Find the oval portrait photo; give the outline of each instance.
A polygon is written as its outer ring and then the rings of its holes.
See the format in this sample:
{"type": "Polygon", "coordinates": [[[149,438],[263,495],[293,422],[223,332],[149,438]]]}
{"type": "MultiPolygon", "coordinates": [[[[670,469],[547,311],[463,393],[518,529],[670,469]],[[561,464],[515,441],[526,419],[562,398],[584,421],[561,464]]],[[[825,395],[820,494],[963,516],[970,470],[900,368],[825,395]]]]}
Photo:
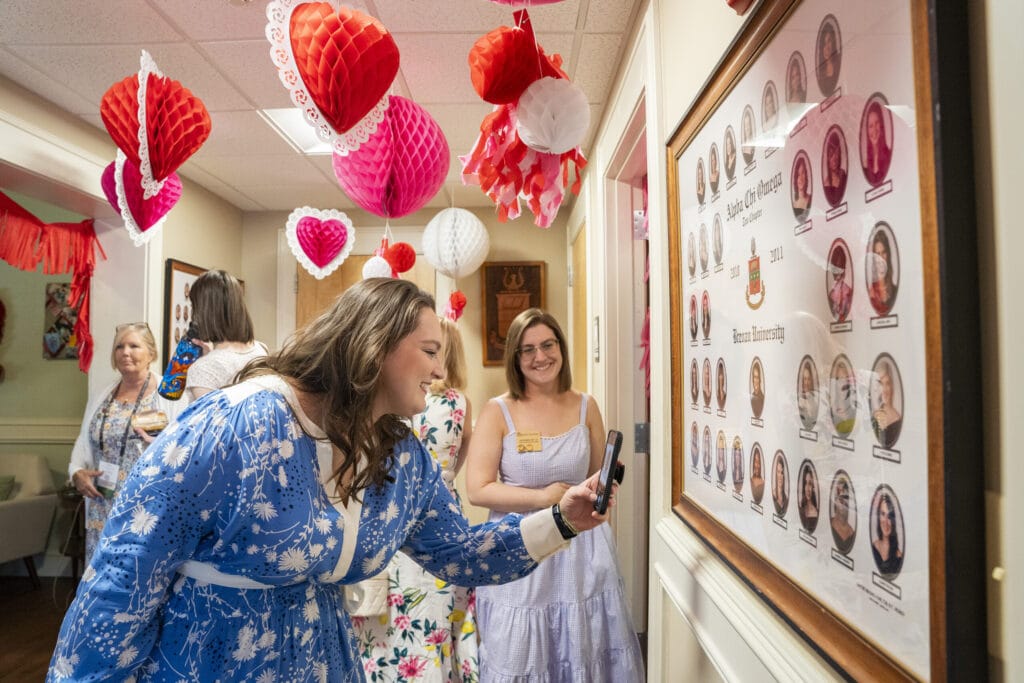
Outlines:
{"type": "Polygon", "coordinates": [[[841,127],[833,124],[826,133],[821,162],[821,176],[824,195],[830,206],[834,207],[842,203],[845,193],[848,177],[848,152],[846,139],[841,127]]]}
{"type": "Polygon", "coordinates": [[[857,517],[857,509],[855,495],[849,476],[844,470],[839,470],[834,477],[830,489],[830,523],[833,541],[836,549],[844,555],[848,554],[852,548],[856,537],[857,517]]]}
{"type": "Polygon", "coordinates": [[[691,460],[692,467],[696,468],[698,466],[699,458],[699,432],[697,423],[694,421],[691,427],[691,442],[690,444],[691,460]]]}
{"type": "Polygon", "coordinates": [[[702,224],[699,230],[699,258],[701,273],[706,274],[708,270],[709,256],[708,231],[706,225],[702,224]]]}
{"type": "Polygon", "coordinates": [[[720,168],[718,147],[716,143],[712,143],[709,154],[709,174],[708,178],[711,191],[714,196],[718,191],[720,176],[720,168]]]}
{"type": "Polygon", "coordinates": [[[693,359],[691,362],[690,375],[690,390],[692,403],[696,404],[699,396],[699,373],[697,360],[693,359]]]}
{"type": "Polygon", "coordinates": [[[840,28],[837,19],[830,14],[825,16],[821,23],[817,34],[815,67],[818,86],[823,96],[827,98],[834,93],[839,81],[842,56],[842,45],[840,28]]]}
{"type": "Polygon", "coordinates": [[[699,158],[697,163],[696,172],[696,191],[698,203],[702,205],[705,203],[705,192],[706,192],[704,163],[703,158],[699,158]]]}
{"type": "Polygon", "coordinates": [[[813,430],[817,422],[819,411],[819,386],[816,366],[810,355],[805,355],[800,362],[797,381],[798,411],[802,427],[806,430],[813,430]]]}
{"type": "Polygon", "coordinates": [[[738,436],[734,438],[732,445],[732,473],[733,489],[735,493],[741,493],[744,482],[744,453],[741,439],[738,436]]]}
{"type": "Polygon", "coordinates": [[[703,363],[702,372],[702,390],[703,400],[705,407],[710,407],[711,397],[711,365],[710,360],[706,358],[703,363]]]}
{"type": "Polygon", "coordinates": [[[711,324],[710,301],[708,292],[705,289],[702,294],[701,303],[701,314],[702,318],[701,322],[703,337],[705,339],[710,339],[711,324]]]}
{"type": "Polygon", "coordinates": [[[772,501],[777,515],[781,517],[785,516],[788,506],[789,494],[788,466],[785,454],[782,450],[778,450],[775,454],[772,465],[772,472],[771,476],[772,486],[772,501]]]}
{"type": "Polygon", "coordinates": [[[791,55],[788,62],[786,73],[786,100],[790,103],[803,103],[807,101],[807,81],[806,70],[803,55],[798,51],[794,51],[791,55]]]}
{"type": "Polygon", "coordinates": [[[792,191],[791,196],[792,208],[797,221],[802,222],[806,221],[810,212],[812,196],[812,187],[813,183],[810,158],[804,150],[800,150],[795,157],[791,171],[790,179],[792,191]]]}
{"type": "Polygon", "coordinates": [[[860,153],[861,163],[865,178],[871,186],[878,187],[885,179],[891,166],[893,143],[893,115],[888,106],[887,99],[880,93],[875,93],[868,99],[861,118],[860,129],[860,153]]]}
{"type": "Polygon", "coordinates": [[[716,397],[719,410],[724,410],[725,406],[727,393],[726,376],[726,368],[724,359],[719,358],[716,365],[716,397]]]}
{"type": "Polygon", "coordinates": [[[752,412],[755,418],[760,418],[763,411],[765,400],[764,375],[764,371],[760,357],[755,357],[751,363],[749,375],[749,386],[748,388],[750,396],[752,412]]]}
{"type": "Polygon", "coordinates": [[[833,363],[830,375],[830,410],[833,425],[838,435],[845,438],[852,432],[856,422],[857,406],[858,402],[856,376],[850,361],[845,354],[840,354],[833,363]]]}
{"type": "Polygon", "coordinates": [[[723,243],[723,233],[721,215],[716,213],[713,223],[712,236],[712,255],[716,266],[722,265],[723,253],[724,246],[723,243]]]}
{"type": "Polygon", "coordinates": [[[871,413],[871,425],[876,439],[883,448],[892,448],[899,438],[903,419],[903,402],[902,385],[899,371],[895,361],[889,353],[881,353],[873,364],[869,394],[869,401],[871,413]]]}
{"type": "Polygon", "coordinates": [[[798,474],[798,512],[802,527],[808,534],[814,534],[819,516],[819,490],[817,474],[813,464],[809,459],[805,459],[801,464],[798,474]]]}
{"type": "Polygon", "coordinates": [[[725,482],[727,470],[726,445],[726,437],[724,431],[720,430],[717,435],[716,444],[716,469],[717,479],[720,484],[725,482]]]}
{"type": "Polygon", "coordinates": [[[891,227],[885,222],[878,222],[869,235],[866,258],[865,275],[870,303],[878,316],[886,316],[891,312],[895,303],[899,280],[899,256],[895,236],[891,227]]]}
{"type": "Polygon", "coordinates": [[[691,295],[690,300],[690,305],[689,309],[690,313],[690,322],[689,320],[690,335],[692,340],[696,340],[698,331],[698,319],[697,300],[696,295],[691,295]]]}
{"type": "Polygon", "coordinates": [[[887,484],[882,484],[876,490],[872,499],[870,514],[870,523],[872,554],[879,574],[888,581],[894,580],[901,570],[906,548],[906,540],[902,515],[898,499],[892,489],[887,484]]]}
{"type": "Polygon", "coordinates": [[[687,253],[688,270],[691,277],[694,277],[696,273],[696,251],[694,234],[692,232],[688,234],[687,253]]]}
{"type": "Polygon", "coordinates": [[[754,503],[760,505],[763,497],[764,487],[763,462],[763,456],[760,444],[755,442],[751,448],[750,465],[750,471],[751,497],[754,503]]]}
{"type": "Polygon", "coordinates": [[[850,266],[852,262],[849,247],[843,239],[837,237],[830,246],[826,270],[826,290],[830,311],[835,322],[842,322],[846,321],[851,311],[852,303],[854,276],[853,270],[850,266]]]}
{"type": "Polygon", "coordinates": [[[765,84],[762,97],[762,126],[764,131],[770,131],[774,129],[778,123],[778,99],[776,87],[773,81],[769,80],[765,84]]]}
{"type": "Polygon", "coordinates": [[[711,431],[709,427],[705,426],[703,431],[702,448],[703,470],[705,474],[709,474],[711,469],[711,431]]]}
{"type": "Polygon", "coordinates": [[[755,118],[752,106],[746,105],[743,111],[741,119],[741,151],[746,165],[750,164],[754,161],[755,149],[755,118]]]}
{"type": "Polygon", "coordinates": [[[737,146],[733,128],[731,125],[726,127],[723,143],[724,159],[724,169],[727,180],[731,181],[735,178],[735,174],[737,155],[737,146]]]}

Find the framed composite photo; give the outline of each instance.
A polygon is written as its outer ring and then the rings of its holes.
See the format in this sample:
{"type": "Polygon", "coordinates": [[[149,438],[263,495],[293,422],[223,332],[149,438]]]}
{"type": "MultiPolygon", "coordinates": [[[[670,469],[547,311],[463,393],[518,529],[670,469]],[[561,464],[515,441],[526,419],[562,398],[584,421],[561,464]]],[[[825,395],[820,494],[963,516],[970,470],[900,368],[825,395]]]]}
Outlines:
{"type": "Polygon", "coordinates": [[[506,333],[513,319],[522,311],[532,307],[545,308],[545,261],[532,262],[485,262],[481,268],[483,313],[482,318],[483,362],[484,366],[499,366],[503,364],[506,333]]]}
{"type": "Polygon", "coordinates": [[[982,443],[975,224],[970,155],[970,85],[966,75],[966,3],[923,0],[784,0],[759,3],[699,97],[675,129],[667,147],[673,428],[672,461],[674,512],[840,671],[853,679],[942,681],[985,677],[987,662],[982,465],[976,456],[982,443]]]}
{"type": "Polygon", "coordinates": [[[167,259],[165,269],[165,297],[163,355],[161,369],[165,368],[178,342],[185,333],[192,318],[192,312],[189,291],[196,279],[208,269],[173,259],[167,259]]]}

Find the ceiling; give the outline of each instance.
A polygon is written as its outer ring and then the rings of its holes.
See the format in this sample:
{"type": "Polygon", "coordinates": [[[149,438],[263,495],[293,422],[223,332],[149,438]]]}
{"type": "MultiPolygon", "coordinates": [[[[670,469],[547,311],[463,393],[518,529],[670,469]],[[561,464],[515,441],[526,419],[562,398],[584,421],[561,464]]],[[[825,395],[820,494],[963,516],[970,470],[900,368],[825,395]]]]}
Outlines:
{"type": "MultiPolygon", "coordinates": [[[[0,74],[105,132],[98,110],[101,97],[112,84],[138,71],[141,49],[149,51],[164,74],[181,82],[204,102],[212,118],[212,132],[204,146],[177,171],[244,211],[290,210],[303,204],[323,208],[355,208],[335,181],[330,156],[306,156],[294,150],[257,114],[257,110],[293,106],[269,56],[269,44],[265,36],[267,0],[85,0],[74,2],[2,0],[3,20],[0,24],[0,74]]],[[[391,92],[414,100],[436,119],[446,136],[453,155],[447,182],[427,208],[492,206],[478,187],[463,187],[457,155],[467,154],[477,137],[479,123],[492,107],[479,99],[470,82],[467,53],[478,38],[498,26],[513,24],[510,7],[486,0],[361,0],[346,4],[380,19],[393,35],[401,54],[401,66],[391,92]]],[[[529,9],[538,41],[548,54],[559,53],[568,76],[587,94],[592,120],[581,149],[588,154],[642,0],[565,0],[529,9]]]]}

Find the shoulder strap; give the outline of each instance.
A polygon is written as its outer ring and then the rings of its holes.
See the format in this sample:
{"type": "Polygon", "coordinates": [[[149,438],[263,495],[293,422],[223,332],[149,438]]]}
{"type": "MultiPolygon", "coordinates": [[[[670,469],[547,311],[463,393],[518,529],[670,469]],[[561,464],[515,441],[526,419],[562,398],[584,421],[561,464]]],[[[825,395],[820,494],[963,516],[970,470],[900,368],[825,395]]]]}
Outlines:
{"type": "Polygon", "coordinates": [[[580,423],[582,425],[586,425],[587,405],[588,400],[588,396],[586,393],[582,393],[581,396],[580,423]]]}
{"type": "Polygon", "coordinates": [[[501,409],[504,415],[509,434],[515,432],[514,424],[507,406],[501,397],[497,397],[495,400],[501,409]]]}

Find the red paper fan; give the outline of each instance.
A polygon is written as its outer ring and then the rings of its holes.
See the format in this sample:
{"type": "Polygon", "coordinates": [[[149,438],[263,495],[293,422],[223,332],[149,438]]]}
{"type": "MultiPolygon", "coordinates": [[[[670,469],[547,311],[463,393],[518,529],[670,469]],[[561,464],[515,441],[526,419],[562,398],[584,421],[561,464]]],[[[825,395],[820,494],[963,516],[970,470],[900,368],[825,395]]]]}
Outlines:
{"type": "Polygon", "coordinates": [[[515,102],[529,85],[543,76],[567,78],[566,74],[560,69],[561,59],[558,55],[547,56],[536,42],[527,10],[515,12],[516,27],[502,26],[486,34],[476,41],[468,56],[471,79],[475,90],[482,99],[493,104],[505,104],[515,102]]]}

